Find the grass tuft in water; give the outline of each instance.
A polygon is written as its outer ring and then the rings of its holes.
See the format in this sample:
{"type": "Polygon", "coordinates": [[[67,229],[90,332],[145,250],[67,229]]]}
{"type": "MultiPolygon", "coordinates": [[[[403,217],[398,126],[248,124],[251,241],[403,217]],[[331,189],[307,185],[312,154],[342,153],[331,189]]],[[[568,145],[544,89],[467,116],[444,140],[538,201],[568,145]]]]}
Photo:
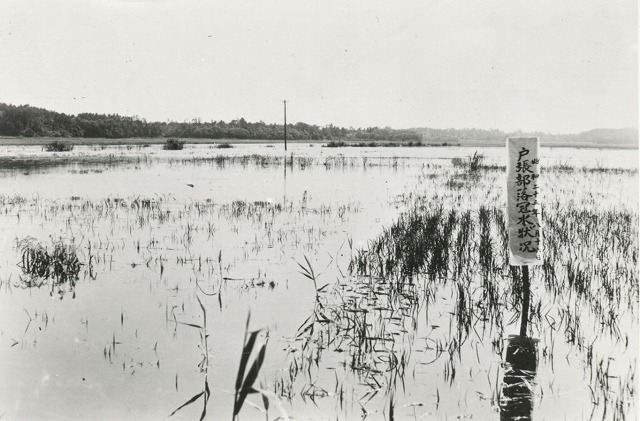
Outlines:
{"type": "Polygon", "coordinates": [[[29,276],[22,280],[25,287],[40,287],[50,280],[51,282],[51,294],[52,296],[56,287],[57,289],[61,299],[65,293],[64,287],[67,286],[75,299],[75,285],[79,277],[79,273],[83,265],[80,261],[78,257],[76,248],[61,241],[55,242],[51,251],[45,247],[35,239],[28,237],[18,242],[17,247],[20,251],[21,256],[21,260],[18,264],[24,274],[29,276]]]}
{"type": "Polygon", "coordinates": [[[46,151],[51,152],[66,152],[71,151],[74,149],[74,145],[70,143],[59,141],[54,141],[46,145],[46,151]]]}
{"type": "Polygon", "coordinates": [[[183,141],[173,138],[171,138],[166,140],[164,146],[163,144],[163,149],[166,150],[182,150],[184,147],[185,141],[183,141]]]}

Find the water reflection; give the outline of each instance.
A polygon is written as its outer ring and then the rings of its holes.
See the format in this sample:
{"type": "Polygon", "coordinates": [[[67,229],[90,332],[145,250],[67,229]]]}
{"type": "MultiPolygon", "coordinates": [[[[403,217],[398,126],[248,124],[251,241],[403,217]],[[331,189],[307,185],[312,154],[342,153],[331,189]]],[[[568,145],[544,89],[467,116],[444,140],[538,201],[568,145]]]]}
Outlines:
{"type": "Polygon", "coordinates": [[[284,169],[283,188],[283,203],[286,203],[287,199],[287,166],[285,162],[284,169]]]}
{"type": "Polygon", "coordinates": [[[504,374],[501,392],[500,405],[500,420],[531,420],[533,408],[533,389],[535,382],[537,363],[537,339],[530,338],[512,334],[508,339],[504,365],[504,374]]]}

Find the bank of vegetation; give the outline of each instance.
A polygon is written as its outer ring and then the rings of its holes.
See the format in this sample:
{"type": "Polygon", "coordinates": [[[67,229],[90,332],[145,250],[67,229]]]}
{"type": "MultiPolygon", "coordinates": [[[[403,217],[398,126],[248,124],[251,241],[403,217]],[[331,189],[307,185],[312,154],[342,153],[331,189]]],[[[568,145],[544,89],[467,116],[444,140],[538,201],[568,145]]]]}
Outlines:
{"type": "MultiPolygon", "coordinates": [[[[0,136],[29,138],[46,137],[102,139],[155,139],[159,138],[248,140],[281,141],[284,135],[284,126],[280,124],[270,124],[263,122],[249,122],[242,118],[229,121],[218,120],[204,121],[198,117],[188,121],[150,122],[143,118],[110,114],[82,113],[75,116],[26,105],[18,106],[0,103],[0,136]]],[[[576,134],[553,134],[541,132],[507,132],[495,129],[445,129],[425,128],[393,129],[389,127],[347,128],[330,125],[320,126],[299,122],[287,125],[287,136],[288,140],[324,141],[335,142],[330,145],[385,146],[399,143],[412,146],[430,145],[435,146],[495,145],[502,144],[507,136],[536,136],[541,138],[542,144],[551,146],[638,147],[638,128],[620,129],[596,129],[576,134]]]]}
{"type": "MultiPolygon", "coordinates": [[[[127,117],[114,114],[109,115],[89,113],[82,113],[74,116],[25,105],[17,106],[0,104],[0,136],[105,138],[109,139],[132,138],[160,138],[239,139],[282,140],[284,129],[283,124],[269,124],[262,122],[248,122],[243,118],[232,120],[228,122],[222,120],[206,122],[196,118],[188,122],[150,122],[137,117],[127,117]]],[[[291,140],[322,140],[345,139],[357,141],[379,141],[418,142],[422,138],[416,131],[374,127],[363,129],[346,128],[330,125],[322,127],[299,122],[287,126],[287,138],[291,140]]]]}

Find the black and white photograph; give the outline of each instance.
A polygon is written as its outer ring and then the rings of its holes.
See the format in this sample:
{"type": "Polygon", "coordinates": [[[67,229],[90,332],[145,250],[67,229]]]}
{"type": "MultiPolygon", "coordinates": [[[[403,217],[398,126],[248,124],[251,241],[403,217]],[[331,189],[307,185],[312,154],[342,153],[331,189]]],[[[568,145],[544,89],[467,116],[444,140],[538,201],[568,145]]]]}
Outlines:
{"type": "Polygon", "coordinates": [[[0,420],[446,421],[451,420],[622,421],[639,419],[639,269],[638,2],[633,0],[410,0],[399,2],[376,0],[0,0],[0,420]]]}

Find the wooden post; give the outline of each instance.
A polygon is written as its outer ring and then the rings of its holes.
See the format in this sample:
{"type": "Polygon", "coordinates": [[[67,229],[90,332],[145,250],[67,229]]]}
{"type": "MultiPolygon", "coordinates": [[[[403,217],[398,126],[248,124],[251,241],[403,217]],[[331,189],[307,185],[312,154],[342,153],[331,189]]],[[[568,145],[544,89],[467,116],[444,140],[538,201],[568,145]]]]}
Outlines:
{"type": "MultiPolygon", "coordinates": [[[[286,100],[283,101],[284,105],[284,143],[285,153],[287,150],[287,131],[286,112],[286,100]]],[[[285,158],[285,166],[286,164],[286,156],[285,158]]]]}
{"type": "Polygon", "coordinates": [[[529,313],[530,289],[529,270],[527,264],[522,267],[522,287],[523,291],[522,296],[522,314],[520,330],[520,336],[525,337],[527,336],[527,332],[529,313]]]}

